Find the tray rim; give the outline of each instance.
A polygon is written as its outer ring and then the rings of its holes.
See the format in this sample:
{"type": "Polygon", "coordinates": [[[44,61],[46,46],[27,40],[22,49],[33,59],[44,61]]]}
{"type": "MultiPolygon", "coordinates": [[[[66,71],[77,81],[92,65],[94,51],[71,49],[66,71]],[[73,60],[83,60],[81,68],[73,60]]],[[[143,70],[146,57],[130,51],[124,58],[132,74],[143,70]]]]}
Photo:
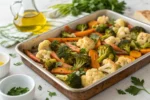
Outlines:
{"type": "Polygon", "coordinates": [[[56,28],[52,30],[48,31],[44,33],[29,39],[28,39],[25,41],[21,43],[17,44],[17,47],[16,45],[15,49],[19,55],[35,66],[37,67],[35,68],[37,68],[44,73],[54,81],[58,83],[61,87],[69,91],[74,92],[83,92],[88,90],[101,83],[115,75],[121,72],[131,66],[143,59],[149,56],[150,56],[150,53],[148,53],[137,59],[133,62],[124,66],[113,73],[110,74],[98,81],[86,87],[77,89],[73,88],[70,87],[63,82],[57,78],[52,74],[43,68],[41,66],[40,68],[36,66],[40,66],[39,64],[35,62],[21,51],[19,50],[19,46],[27,41],[31,40],[35,38],[39,37],[44,34],[49,34],[49,32],[52,32],[58,30],[58,29],[63,27],[67,25],[75,22],[79,20],[80,19],[84,19],[84,18],[89,16],[90,15],[94,14],[98,12],[102,12],[103,11],[113,13],[122,17],[126,18],[130,20],[132,20],[139,23],[143,24],[150,28],[150,26],[148,24],[138,21],[134,19],[120,14],[110,10],[100,10],[98,11],[97,11],[91,14],[87,15],[83,17],[70,22],[56,28]]]}

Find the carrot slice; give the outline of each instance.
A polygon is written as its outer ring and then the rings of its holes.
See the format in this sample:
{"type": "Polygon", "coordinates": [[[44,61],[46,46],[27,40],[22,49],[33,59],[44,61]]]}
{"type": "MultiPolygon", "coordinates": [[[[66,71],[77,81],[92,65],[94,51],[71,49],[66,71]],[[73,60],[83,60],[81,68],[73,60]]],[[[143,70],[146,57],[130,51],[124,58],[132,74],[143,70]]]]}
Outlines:
{"type": "Polygon", "coordinates": [[[99,40],[98,40],[95,47],[96,49],[101,45],[101,41],[99,40]]]}
{"type": "Polygon", "coordinates": [[[94,68],[99,68],[100,66],[100,65],[97,60],[98,59],[98,55],[96,51],[95,50],[91,50],[89,51],[89,55],[91,58],[91,66],[94,68]]]}
{"type": "Polygon", "coordinates": [[[134,51],[130,51],[130,56],[135,57],[133,58],[137,58],[141,57],[142,53],[141,55],[141,52],[133,50],[134,51]]]}
{"type": "Polygon", "coordinates": [[[133,28],[133,25],[129,24],[126,26],[130,29],[133,28]]]}
{"type": "Polygon", "coordinates": [[[74,30],[68,26],[65,26],[65,31],[67,32],[74,33],[76,31],[74,30]]]}
{"type": "Polygon", "coordinates": [[[89,35],[96,30],[92,29],[88,29],[88,30],[76,32],[74,33],[77,37],[81,37],[89,35]]]}
{"type": "Polygon", "coordinates": [[[88,23],[89,28],[93,28],[91,27],[98,25],[98,22],[94,20],[93,20],[89,22],[88,23]]]}
{"type": "Polygon", "coordinates": [[[28,50],[24,50],[25,54],[33,60],[39,63],[41,63],[40,59],[39,59],[33,54],[28,50]]]}
{"type": "Polygon", "coordinates": [[[51,71],[51,73],[56,74],[69,74],[73,72],[74,71],[67,68],[59,67],[56,68],[53,68],[51,71]]]}
{"type": "Polygon", "coordinates": [[[77,41],[82,38],[76,37],[74,38],[48,38],[47,40],[51,41],[51,42],[55,40],[59,41],[60,42],[70,42],[77,41]]]}
{"type": "Polygon", "coordinates": [[[149,53],[150,52],[150,48],[145,48],[147,49],[142,49],[139,51],[143,54],[149,53]]]}
{"type": "Polygon", "coordinates": [[[66,42],[65,43],[71,50],[76,52],[79,53],[80,52],[80,48],[77,47],[77,46],[70,44],[72,43],[66,42]]]}

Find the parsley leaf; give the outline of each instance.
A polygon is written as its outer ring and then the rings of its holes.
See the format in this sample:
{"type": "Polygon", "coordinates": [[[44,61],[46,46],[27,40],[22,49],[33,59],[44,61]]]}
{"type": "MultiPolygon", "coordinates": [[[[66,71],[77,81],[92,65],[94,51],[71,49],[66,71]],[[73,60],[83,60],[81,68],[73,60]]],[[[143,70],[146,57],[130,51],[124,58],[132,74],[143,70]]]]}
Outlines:
{"type": "Polygon", "coordinates": [[[42,86],[40,85],[39,84],[38,88],[41,92],[42,89],[42,86]]]}
{"type": "Polygon", "coordinates": [[[118,94],[124,95],[125,93],[126,95],[126,92],[120,89],[117,89],[118,94]]]}
{"type": "Polygon", "coordinates": [[[130,87],[125,90],[127,92],[135,96],[136,95],[143,89],[137,88],[136,86],[132,86],[132,84],[130,87]]]}
{"type": "Polygon", "coordinates": [[[49,92],[49,96],[51,97],[56,96],[56,93],[54,92],[47,91],[49,92]]]}
{"type": "Polygon", "coordinates": [[[135,85],[139,86],[143,86],[144,84],[144,80],[140,80],[140,79],[135,77],[131,77],[131,82],[135,85]]]}
{"type": "Polygon", "coordinates": [[[14,88],[10,89],[10,91],[8,91],[7,95],[9,95],[14,96],[23,94],[29,91],[29,88],[25,87],[27,88],[17,87],[12,87],[14,88]]]}
{"type": "Polygon", "coordinates": [[[49,100],[49,98],[44,99],[47,100],[49,100]]]}
{"type": "Polygon", "coordinates": [[[19,66],[23,64],[22,62],[18,62],[13,64],[16,66],[19,66]]]}
{"type": "Polygon", "coordinates": [[[11,54],[9,54],[12,58],[16,58],[16,54],[9,53],[11,54]]]}

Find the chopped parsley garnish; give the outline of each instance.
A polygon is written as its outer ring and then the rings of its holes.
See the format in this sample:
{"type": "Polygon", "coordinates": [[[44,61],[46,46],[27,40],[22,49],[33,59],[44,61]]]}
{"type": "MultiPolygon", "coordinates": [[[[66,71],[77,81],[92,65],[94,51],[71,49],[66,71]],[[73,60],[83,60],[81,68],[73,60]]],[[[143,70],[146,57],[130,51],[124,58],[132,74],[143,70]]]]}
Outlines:
{"type": "Polygon", "coordinates": [[[29,88],[25,87],[27,88],[17,87],[12,87],[14,88],[10,89],[10,91],[8,91],[7,95],[14,96],[15,96],[27,93],[29,90],[29,88]]]}

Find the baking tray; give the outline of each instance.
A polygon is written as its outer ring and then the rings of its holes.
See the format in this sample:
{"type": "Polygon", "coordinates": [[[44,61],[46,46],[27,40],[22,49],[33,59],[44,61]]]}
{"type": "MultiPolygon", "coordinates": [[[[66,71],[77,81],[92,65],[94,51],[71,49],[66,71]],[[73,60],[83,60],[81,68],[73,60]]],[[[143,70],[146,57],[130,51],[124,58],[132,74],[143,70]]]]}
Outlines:
{"type": "Polygon", "coordinates": [[[109,18],[116,19],[121,18],[133,25],[137,26],[141,26],[145,28],[149,33],[150,31],[150,26],[141,22],[135,20],[128,17],[124,16],[112,11],[108,10],[101,10],[96,12],[79,19],[65,25],[52,30],[40,35],[21,43],[16,46],[16,50],[21,56],[24,63],[30,68],[56,88],[62,93],[72,100],[79,100],[80,97],[80,100],[86,100],[99,93],[105,89],[109,87],[123,79],[135,72],[139,69],[143,67],[150,62],[150,53],[146,54],[141,57],[137,59],[133,62],[119,69],[115,72],[111,74],[107,75],[107,76],[91,85],[84,88],[76,89],[70,87],[60,80],[58,79],[52,74],[45,69],[44,70],[43,66],[37,63],[31,59],[26,55],[23,52],[24,49],[32,50],[37,48],[39,43],[44,40],[50,37],[56,37],[60,34],[63,29],[64,31],[64,26],[68,25],[69,26],[74,29],[77,24],[86,23],[90,21],[98,18],[99,16],[104,15],[108,16],[109,18]]]}

